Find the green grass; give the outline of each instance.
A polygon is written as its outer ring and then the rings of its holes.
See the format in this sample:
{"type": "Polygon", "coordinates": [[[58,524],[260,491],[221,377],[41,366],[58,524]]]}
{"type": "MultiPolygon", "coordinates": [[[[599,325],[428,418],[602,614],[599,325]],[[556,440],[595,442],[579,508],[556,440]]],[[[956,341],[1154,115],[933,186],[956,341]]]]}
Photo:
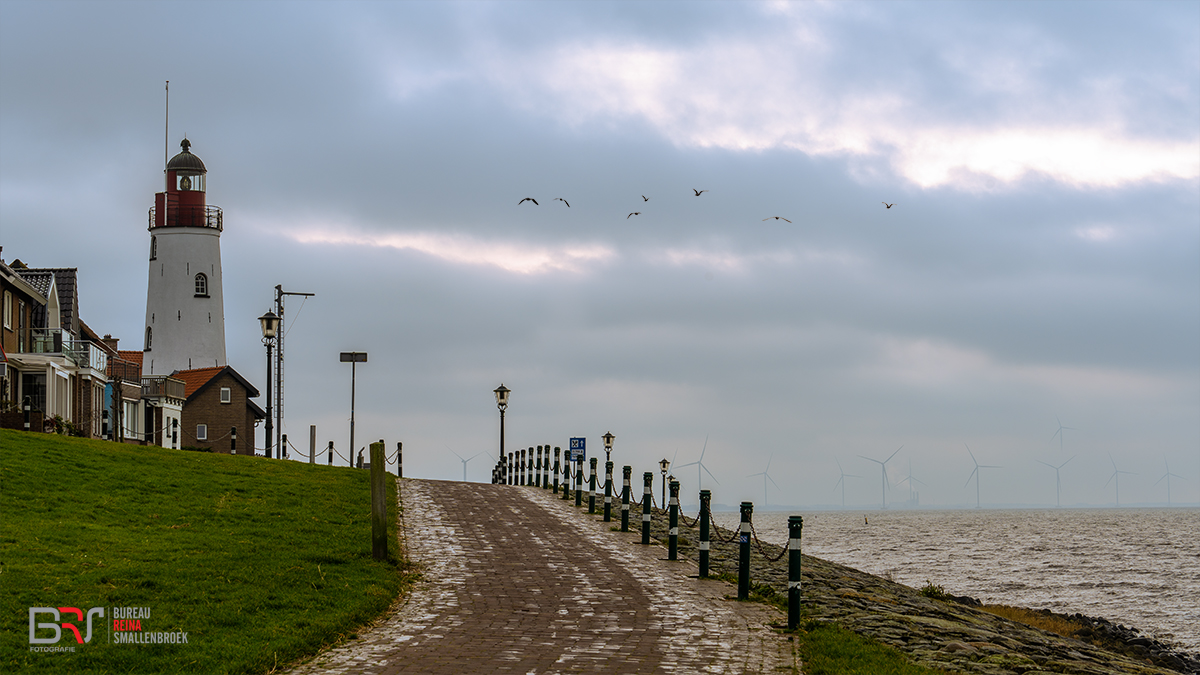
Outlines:
{"type": "MultiPolygon", "coordinates": [[[[943,671],[932,669],[913,663],[899,650],[830,622],[821,622],[805,618],[808,613],[802,605],[800,626],[792,634],[802,659],[802,669],[805,675],[944,675],[943,671]]],[[[749,601],[765,603],[787,612],[787,595],[766,584],[751,581],[749,601]]],[[[709,577],[736,585],[738,580],[736,575],[725,572],[709,577]]]]}
{"type": "Polygon", "coordinates": [[[805,675],[935,675],[943,673],[912,663],[898,650],[860,635],[833,623],[809,621],[802,624],[797,637],[805,675]]]}
{"type": "MultiPolygon", "coordinates": [[[[0,430],[0,672],[102,673],[122,672],[265,673],[345,638],[387,609],[413,575],[398,558],[393,535],[387,561],[374,562],[371,553],[368,471],[130,445],[0,430]],[[74,654],[29,652],[29,607],[106,608],[106,621],[94,621],[92,642],[80,645],[67,628],[57,646],[75,646],[74,654]],[[143,631],[187,631],[187,645],[130,645],[109,643],[112,607],[149,607],[152,614],[142,622],[143,631]]],[[[389,532],[395,533],[395,484],[389,475],[389,532]]]]}

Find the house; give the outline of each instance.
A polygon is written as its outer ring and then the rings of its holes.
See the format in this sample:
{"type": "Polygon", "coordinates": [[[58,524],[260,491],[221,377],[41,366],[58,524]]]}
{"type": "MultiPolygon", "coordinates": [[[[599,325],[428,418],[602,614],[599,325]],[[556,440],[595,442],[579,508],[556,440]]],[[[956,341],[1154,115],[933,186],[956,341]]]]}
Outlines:
{"type": "Polygon", "coordinates": [[[72,268],[33,269],[16,260],[10,265],[0,260],[0,284],[3,288],[3,304],[0,322],[4,351],[2,392],[7,414],[0,421],[4,426],[12,427],[11,413],[27,396],[35,415],[43,421],[35,430],[55,430],[100,438],[108,364],[106,352],[96,344],[81,338],[76,283],[76,270],[72,268]]]}
{"type": "Polygon", "coordinates": [[[246,379],[230,366],[220,366],[176,371],[171,376],[183,381],[185,385],[180,436],[180,447],[210,448],[215,452],[253,456],[254,452],[254,430],[257,423],[266,417],[264,410],[251,400],[259,395],[259,391],[246,379]]]}

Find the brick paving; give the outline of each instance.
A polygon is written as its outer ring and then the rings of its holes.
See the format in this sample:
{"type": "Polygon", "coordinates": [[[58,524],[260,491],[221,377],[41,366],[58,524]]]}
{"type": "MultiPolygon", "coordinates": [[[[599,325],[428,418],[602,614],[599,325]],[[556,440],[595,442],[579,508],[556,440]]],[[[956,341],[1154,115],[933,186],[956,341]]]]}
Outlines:
{"type": "MultiPolygon", "coordinates": [[[[724,582],[695,580],[696,568],[689,562],[668,562],[662,546],[640,546],[640,534],[611,532],[608,524],[539,488],[405,479],[400,486],[405,511],[402,529],[408,556],[422,566],[423,578],[400,608],[373,628],[291,671],[298,675],[425,673],[433,674],[546,673],[766,673],[799,672],[790,642],[765,626],[782,620],[780,612],[763,605],[728,600],[735,590],[724,582]]],[[[633,517],[630,529],[640,526],[640,518],[633,517]]]]}

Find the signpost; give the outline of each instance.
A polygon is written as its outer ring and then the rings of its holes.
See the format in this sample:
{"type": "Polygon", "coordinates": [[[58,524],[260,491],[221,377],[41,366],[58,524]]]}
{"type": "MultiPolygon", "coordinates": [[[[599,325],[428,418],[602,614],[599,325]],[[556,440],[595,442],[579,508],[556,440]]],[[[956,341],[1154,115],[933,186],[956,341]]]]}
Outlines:
{"type": "Polygon", "coordinates": [[[578,461],[582,461],[586,459],[585,443],[587,439],[580,437],[573,437],[569,439],[570,441],[569,449],[570,455],[570,461],[574,462],[578,461]]]}
{"type": "Polygon", "coordinates": [[[351,467],[353,466],[354,450],[355,412],[355,399],[356,365],[359,362],[367,362],[367,353],[363,352],[340,352],[340,362],[348,362],[352,363],[352,386],[351,409],[350,434],[350,443],[349,454],[351,467]]]}

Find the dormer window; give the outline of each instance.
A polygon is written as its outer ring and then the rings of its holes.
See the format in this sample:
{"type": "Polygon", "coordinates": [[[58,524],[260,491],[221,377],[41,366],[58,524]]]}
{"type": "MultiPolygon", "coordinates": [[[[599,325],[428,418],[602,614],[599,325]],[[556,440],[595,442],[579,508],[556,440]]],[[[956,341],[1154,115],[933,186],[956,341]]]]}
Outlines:
{"type": "Polygon", "coordinates": [[[195,297],[209,297],[208,288],[208,283],[207,276],[202,273],[195,274],[195,297]]]}

